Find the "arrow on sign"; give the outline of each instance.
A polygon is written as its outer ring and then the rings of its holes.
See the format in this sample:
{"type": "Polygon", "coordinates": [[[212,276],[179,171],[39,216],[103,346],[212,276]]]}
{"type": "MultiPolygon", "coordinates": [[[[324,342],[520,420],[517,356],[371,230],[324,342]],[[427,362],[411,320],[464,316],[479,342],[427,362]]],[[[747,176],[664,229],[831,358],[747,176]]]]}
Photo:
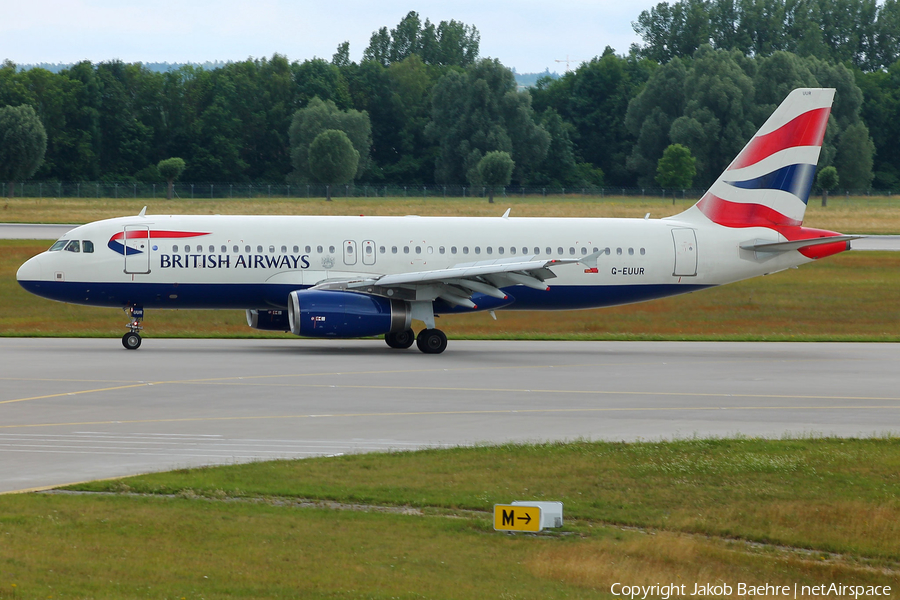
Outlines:
{"type": "Polygon", "coordinates": [[[525,520],[526,524],[530,523],[532,519],[531,515],[527,513],[526,512],[526,517],[518,517],[519,520],[525,520]]]}

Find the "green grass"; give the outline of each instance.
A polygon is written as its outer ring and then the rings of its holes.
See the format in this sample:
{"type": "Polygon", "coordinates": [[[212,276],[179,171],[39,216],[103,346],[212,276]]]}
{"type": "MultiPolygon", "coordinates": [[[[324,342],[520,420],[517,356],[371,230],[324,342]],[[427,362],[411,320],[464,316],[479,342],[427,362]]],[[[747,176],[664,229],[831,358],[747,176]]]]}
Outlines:
{"type": "Polygon", "coordinates": [[[109,495],[0,495],[0,598],[565,598],[610,597],[610,585],[616,581],[636,585],[677,582],[692,590],[694,583],[809,585],[837,582],[847,585],[900,585],[900,439],[702,440],[626,444],[579,442],[358,455],[186,470],[73,486],[109,495]],[[511,535],[492,532],[489,513],[492,504],[517,499],[562,500],[565,504],[565,528],[538,535],[511,535]],[[417,507],[413,514],[324,508],[324,501],[417,507]],[[301,508],[300,498],[320,502],[312,508],[301,508]]]}
{"type": "MultiPolygon", "coordinates": [[[[900,252],[849,252],[766,277],[757,278],[696,293],[640,304],[596,310],[539,312],[498,311],[496,322],[486,313],[450,316],[442,320],[441,328],[453,339],[659,340],[834,341],[899,341],[900,333],[900,252]]],[[[119,310],[57,303],[27,294],[15,281],[16,270],[28,258],[46,249],[50,243],[21,240],[0,240],[0,336],[70,336],[117,337],[124,333],[125,315],[119,310]]],[[[146,311],[146,337],[292,337],[287,335],[254,331],[247,326],[243,311],[146,311]]]]}

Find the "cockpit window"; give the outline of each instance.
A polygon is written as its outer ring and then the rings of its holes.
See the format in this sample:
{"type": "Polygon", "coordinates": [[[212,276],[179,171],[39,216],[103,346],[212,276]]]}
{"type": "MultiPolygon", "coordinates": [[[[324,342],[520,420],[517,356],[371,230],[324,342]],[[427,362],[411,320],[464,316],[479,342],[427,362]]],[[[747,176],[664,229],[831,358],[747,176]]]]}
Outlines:
{"type": "Polygon", "coordinates": [[[66,245],[65,250],[67,251],[76,253],[80,252],[80,242],[77,240],[72,240],[66,245]]]}
{"type": "Polygon", "coordinates": [[[53,252],[62,250],[68,242],[68,240],[57,240],[51,247],[48,251],[53,252]]]}
{"type": "Polygon", "coordinates": [[[82,243],[82,251],[85,253],[93,253],[94,251],[94,246],[92,241],[88,240],[84,240],[82,243]]]}

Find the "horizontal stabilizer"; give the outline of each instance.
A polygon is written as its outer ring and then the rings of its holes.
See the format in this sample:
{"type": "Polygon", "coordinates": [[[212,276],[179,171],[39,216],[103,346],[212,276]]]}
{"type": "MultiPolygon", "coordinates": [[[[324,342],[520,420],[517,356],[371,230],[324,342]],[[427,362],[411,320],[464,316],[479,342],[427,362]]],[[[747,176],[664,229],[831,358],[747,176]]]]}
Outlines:
{"type": "Polygon", "coordinates": [[[780,242],[766,242],[762,241],[749,243],[740,245],[741,249],[750,251],[776,253],[798,250],[809,247],[840,242],[847,242],[864,237],[859,235],[839,235],[841,236],[822,237],[780,242]]]}

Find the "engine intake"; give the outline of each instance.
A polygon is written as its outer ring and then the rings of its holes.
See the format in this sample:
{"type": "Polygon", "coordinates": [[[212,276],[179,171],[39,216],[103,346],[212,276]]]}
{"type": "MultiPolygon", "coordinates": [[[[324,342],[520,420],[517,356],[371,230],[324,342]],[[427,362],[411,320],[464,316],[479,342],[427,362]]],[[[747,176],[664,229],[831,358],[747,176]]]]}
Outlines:
{"type": "Polygon", "coordinates": [[[302,290],[290,293],[288,301],[288,318],[291,332],[299,336],[345,338],[367,337],[404,331],[411,327],[411,308],[405,301],[352,292],[339,291],[302,290]]]}
{"type": "Polygon", "coordinates": [[[280,331],[285,332],[290,331],[290,327],[288,315],[288,311],[284,310],[258,310],[252,309],[246,311],[247,322],[250,327],[258,330],[275,331],[280,331]]]}

